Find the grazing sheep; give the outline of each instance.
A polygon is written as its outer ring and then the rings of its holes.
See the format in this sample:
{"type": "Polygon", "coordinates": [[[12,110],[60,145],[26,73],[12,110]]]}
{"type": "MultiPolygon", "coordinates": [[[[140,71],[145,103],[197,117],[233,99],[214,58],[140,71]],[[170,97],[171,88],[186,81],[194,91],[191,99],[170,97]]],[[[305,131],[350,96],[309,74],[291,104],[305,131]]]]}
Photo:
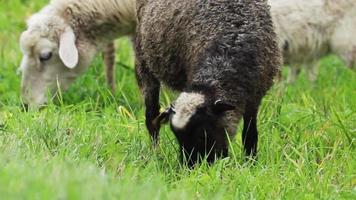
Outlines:
{"type": "Polygon", "coordinates": [[[146,107],[146,125],[154,143],[157,143],[161,123],[168,120],[182,150],[182,156],[188,160],[188,164],[192,166],[206,155],[208,162],[213,162],[216,157],[223,157],[227,155],[228,150],[226,130],[229,136],[235,136],[237,123],[243,115],[244,120],[243,139],[244,149],[247,155],[256,155],[257,147],[257,116],[258,108],[262,98],[273,83],[273,79],[278,71],[281,59],[276,36],[274,32],[268,6],[266,0],[137,0],[137,22],[135,43],[136,59],[136,73],[139,86],[143,94],[146,107]],[[161,82],[175,90],[182,91],[173,106],[161,114],[159,112],[159,93],[161,82]]]}
{"type": "Polygon", "coordinates": [[[285,63],[291,67],[291,72],[288,78],[288,82],[294,82],[303,65],[307,71],[308,78],[312,81],[316,80],[318,71],[317,60],[329,53],[333,53],[341,57],[350,68],[355,68],[356,64],[356,0],[269,0],[272,16],[279,39],[279,45],[283,53],[285,63]]]}
{"type": "MultiPolygon", "coordinates": [[[[34,14],[28,21],[28,29],[22,33],[20,40],[20,45],[24,55],[22,61],[20,69],[22,72],[22,93],[24,102],[33,105],[41,105],[45,104],[47,99],[46,94],[48,90],[54,95],[58,88],[65,90],[81,74],[86,70],[92,61],[93,57],[117,37],[133,34],[136,26],[135,4],[135,0],[54,0],[47,6],[38,13],[34,14]]],[[[106,59],[108,66],[111,65],[110,58],[106,59]]]]}

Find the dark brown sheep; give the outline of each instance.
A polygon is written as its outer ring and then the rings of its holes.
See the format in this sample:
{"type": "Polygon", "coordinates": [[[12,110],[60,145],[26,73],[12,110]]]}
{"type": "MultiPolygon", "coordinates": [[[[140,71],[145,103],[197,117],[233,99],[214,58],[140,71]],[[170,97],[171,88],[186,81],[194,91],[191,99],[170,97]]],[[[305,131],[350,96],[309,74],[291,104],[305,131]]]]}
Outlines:
{"type": "Polygon", "coordinates": [[[181,150],[189,165],[193,165],[203,157],[207,157],[208,162],[213,162],[216,157],[227,156],[228,150],[226,130],[229,136],[234,136],[238,122],[243,116],[244,120],[243,137],[244,148],[247,155],[256,155],[257,147],[257,116],[258,108],[262,98],[273,83],[273,79],[277,73],[281,63],[280,54],[270,15],[269,9],[266,0],[137,0],[137,25],[135,41],[136,61],[136,72],[138,83],[142,91],[146,107],[146,124],[154,143],[158,140],[160,122],[168,119],[180,145],[181,150]],[[159,110],[159,93],[161,82],[174,90],[182,92],[173,106],[160,115],[159,110]]]}

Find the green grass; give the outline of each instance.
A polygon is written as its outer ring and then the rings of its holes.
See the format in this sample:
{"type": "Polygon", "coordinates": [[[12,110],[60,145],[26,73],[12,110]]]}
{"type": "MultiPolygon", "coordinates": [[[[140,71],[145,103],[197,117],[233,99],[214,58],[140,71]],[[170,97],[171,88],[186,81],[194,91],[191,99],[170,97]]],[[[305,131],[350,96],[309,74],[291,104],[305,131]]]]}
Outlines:
{"type": "MultiPolygon", "coordinates": [[[[57,105],[51,104],[40,112],[36,111],[22,112],[19,92],[20,77],[15,73],[22,57],[18,46],[19,33],[25,28],[25,18],[48,2],[44,0],[31,1],[27,0],[0,0],[0,199],[356,199],[356,153],[355,148],[356,116],[356,73],[347,69],[337,57],[331,56],[322,59],[320,76],[315,84],[310,83],[303,73],[295,84],[289,85],[282,82],[276,85],[265,98],[260,110],[259,121],[260,138],[259,143],[259,159],[256,164],[246,163],[242,155],[240,134],[231,142],[230,157],[219,161],[209,167],[204,164],[192,169],[179,165],[177,147],[174,136],[167,126],[160,131],[162,136],[160,148],[156,149],[151,148],[147,132],[144,125],[144,115],[143,106],[132,70],[117,66],[117,75],[118,91],[111,95],[106,85],[100,57],[96,59],[88,72],[84,75],[63,95],[63,99],[57,105]]],[[[132,50],[127,39],[118,41],[120,47],[118,53],[119,60],[133,68],[132,50]]],[[[176,96],[165,90],[162,96],[162,106],[166,105],[176,96]]],[[[289,71],[285,68],[284,75],[289,71]]]]}

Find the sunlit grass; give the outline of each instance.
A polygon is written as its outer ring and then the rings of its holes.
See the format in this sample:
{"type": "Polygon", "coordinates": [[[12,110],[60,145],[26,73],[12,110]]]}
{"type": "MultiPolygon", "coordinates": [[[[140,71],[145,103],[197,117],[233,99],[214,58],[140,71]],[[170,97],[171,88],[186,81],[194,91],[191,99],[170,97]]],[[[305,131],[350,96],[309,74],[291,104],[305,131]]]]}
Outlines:
{"type": "MultiPolygon", "coordinates": [[[[356,115],[356,76],[354,72],[346,68],[340,60],[332,55],[321,60],[321,72],[315,84],[310,83],[303,72],[295,84],[289,85],[283,82],[277,83],[264,100],[260,108],[259,121],[260,138],[259,143],[259,160],[255,164],[247,162],[243,158],[240,134],[230,142],[230,157],[220,160],[211,166],[203,164],[191,170],[179,163],[176,140],[168,127],[163,127],[161,133],[161,143],[158,149],[152,149],[144,123],[144,114],[142,101],[137,87],[133,70],[133,55],[128,38],[117,41],[119,62],[129,65],[130,69],[117,65],[116,71],[118,88],[115,94],[111,94],[105,83],[101,57],[96,58],[89,71],[78,80],[62,97],[57,103],[50,103],[48,107],[40,112],[36,111],[22,112],[19,92],[20,78],[16,73],[21,57],[18,45],[18,38],[25,25],[25,18],[45,4],[45,0],[30,1],[22,0],[0,0],[0,199],[356,199],[356,153],[355,149],[356,115]]],[[[161,100],[162,106],[168,105],[175,95],[164,89],[161,100]]],[[[285,69],[283,75],[287,74],[289,69],[285,69]]]]}

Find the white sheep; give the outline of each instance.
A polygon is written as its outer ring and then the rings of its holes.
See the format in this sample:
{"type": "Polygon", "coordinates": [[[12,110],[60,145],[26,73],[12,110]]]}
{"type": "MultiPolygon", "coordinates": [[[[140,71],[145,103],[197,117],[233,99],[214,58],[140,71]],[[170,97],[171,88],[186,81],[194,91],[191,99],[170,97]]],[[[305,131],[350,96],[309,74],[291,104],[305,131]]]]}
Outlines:
{"type": "Polygon", "coordinates": [[[23,57],[20,69],[22,73],[22,94],[25,103],[32,105],[42,105],[46,103],[47,99],[46,95],[47,91],[54,95],[59,88],[63,90],[67,89],[76,78],[87,69],[96,54],[101,51],[115,39],[121,36],[133,34],[135,29],[136,19],[135,11],[136,7],[136,0],[54,0],[39,12],[33,15],[28,21],[28,29],[22,33],[20,40],[20,45],[23,53],[23,57]]]}
{"type": "Polygon", "coordinates": [[[329,53],[333,53],[341,57],[350,68],[354,68],[356,63],[356,0],[269,0],[270,5],[275,28],[279,38],[279,45],[283,52],[285,63],[291,67],[291,72],[288,78],[288,82],[294,82],[302,66],[306,66],[308,78],[312,81],[316,79],[318,71],[318,66],[316,62],[319,58],[329,53]]]}

